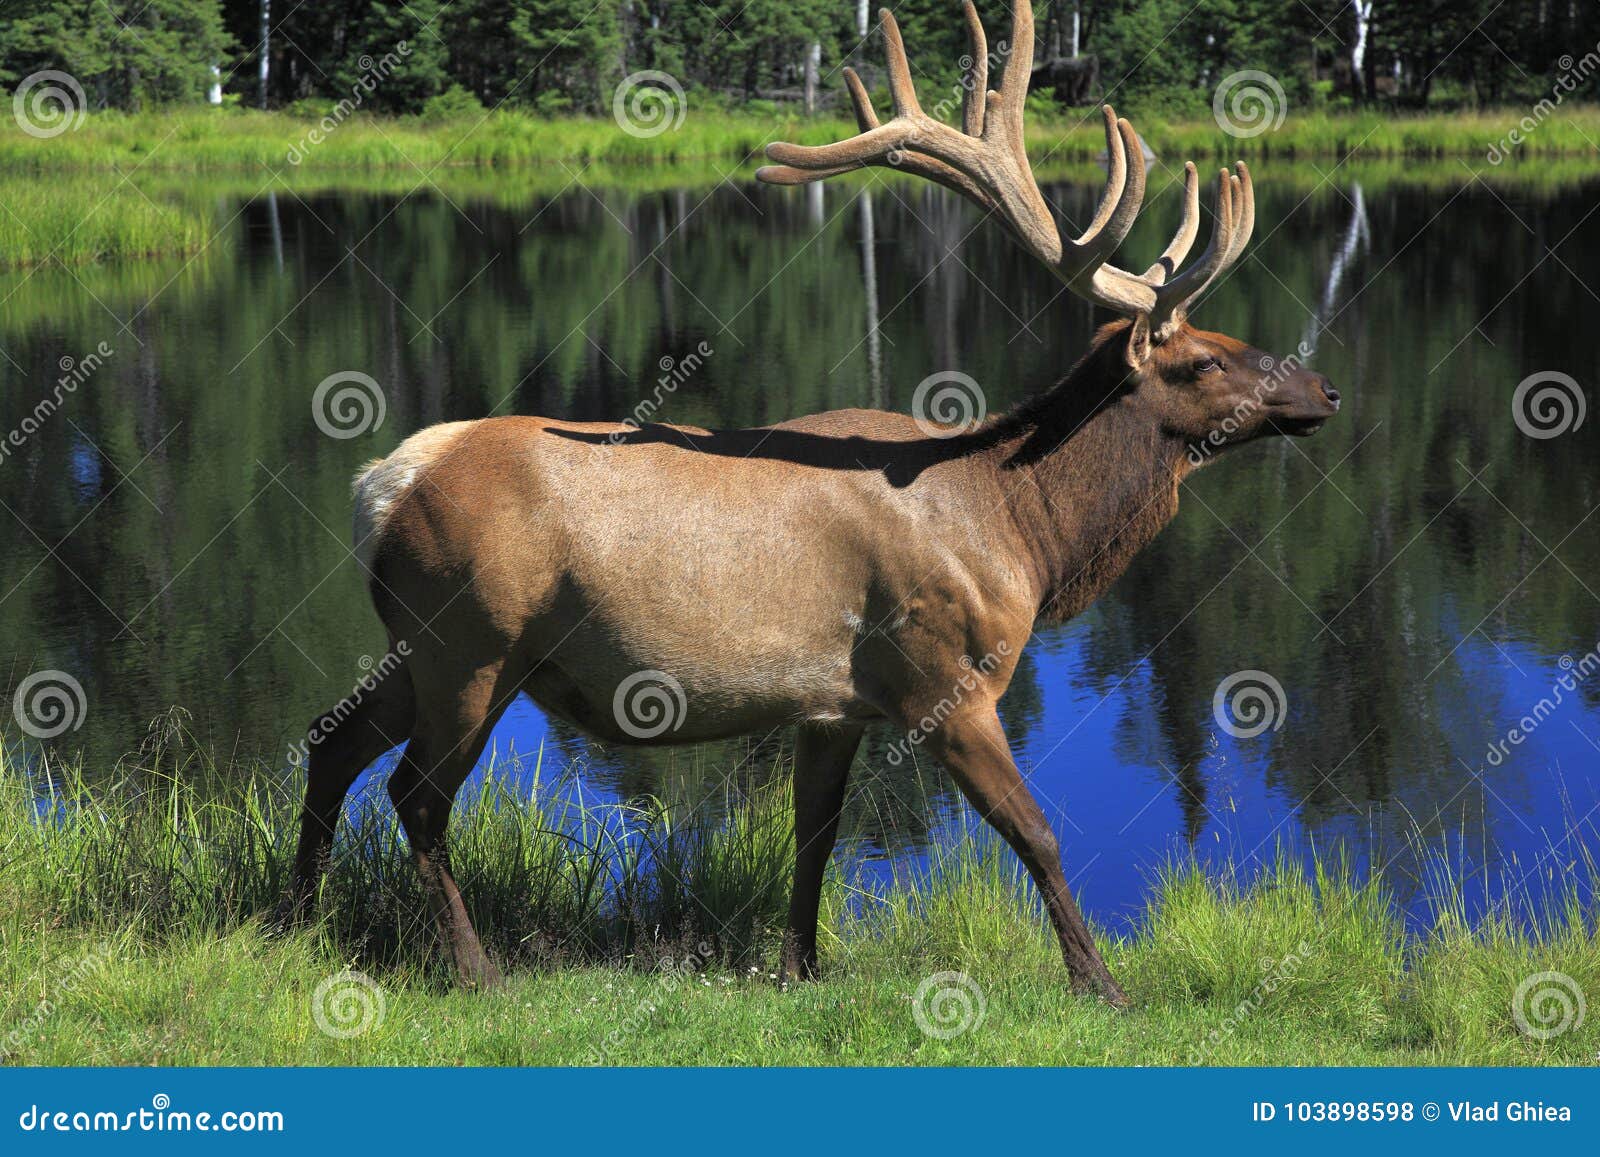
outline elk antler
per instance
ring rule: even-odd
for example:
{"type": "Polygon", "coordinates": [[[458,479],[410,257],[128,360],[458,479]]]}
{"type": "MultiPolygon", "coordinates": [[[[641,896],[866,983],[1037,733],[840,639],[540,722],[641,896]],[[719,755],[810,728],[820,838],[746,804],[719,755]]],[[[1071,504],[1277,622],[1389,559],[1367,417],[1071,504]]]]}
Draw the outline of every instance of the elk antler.
{"type": "Polygon", "coordinates": [[[1215,222],[1208,247],[1192,267],[1175,275],[1197,235],[1200,216],[1197,169],[1186,163],[1183,220],[1164,254],[1141,276],[1107,263],[1129,233],[1142,205],[1146,176],[1142,143],[1130,124],[1104,105],[1109,178],[1089,226],[1075,240],[1063,236],[1034,179],[1024,148],[1024,111],[1033,55],[1033,14],[1028,0],[1015,0],[1007,64],[999,91],[987,90],[988,54],[986,37],[972,0],[963,0],[971,44],[961,130],[928,116],[918,103],[899,26],[889,9],[881,9],[894,117],[881,124],[857,73],[843,70],[861,134],[836,144],[812,147],[773,142],[765,151],[778,164],[761,167],[756,177],[772,184],[802,185],[870,165],[894,167],[927,178],[956,191],[1002,219],[1019,241],[1075,292],[1120,314],[1148,316],[1153,340],[1167,339],[1183,322],[1188,306],[1237,260],[1254,227],[1253,189],[1247,167],[1239,161],[1235,175],[1222,169],[1216,192],[1215,222]]]}

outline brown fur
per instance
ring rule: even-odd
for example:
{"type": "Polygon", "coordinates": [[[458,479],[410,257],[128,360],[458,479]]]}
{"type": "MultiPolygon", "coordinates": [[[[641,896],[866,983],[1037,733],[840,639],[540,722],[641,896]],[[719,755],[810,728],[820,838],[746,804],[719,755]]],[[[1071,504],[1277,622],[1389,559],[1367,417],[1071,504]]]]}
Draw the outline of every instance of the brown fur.
{"type": "MultiPolygon", "coordinates": [[[[509,700],[524,690],[549,713],[608,740],[635,739],[616,703],[641,674],[671,687],[668,720],[651,742],[692,742],[796,725],[796,868],[782,966],[787,975],[815,972],[818,897],[852,760],[867,721],[889,720],[941,762],[976,809],[1014,848],[1042,894],[1073,986],[1123,1003],[1066,883],[1055,838],[1013,762],[995,710],[1036,620],[1062,621],[1089,605],[1176,512],[1181,478],[1222,450],[1270,432],[1309,434],[1337,409],[1337,395],[1320,375],[1276,363],[1237,340],[1188,328],[1186,307],[1237,259],[1254,226],[1254,190],[1243,162],[1219,178],[1212,244],[1194,267],[1176,274],[1199,225],[1197,170],[1186,166],[1183,223],[1163,259],[1141,278],[1106,264],[1142,204],[1145,165],[1136,133],[1104,108],[1109,178],[1101,209],[1081,238],[1067,242],[1033,180],[1022,141],[1028,73],[1008,69],[998,93],[987,93],[981,26],[969,1],[973,81],[960,132],[920,113],[895,19],[883,12],[896,120],[882,127],[858,78],[845,70],[863,135],[836,146],[771,145],[761,180],[796,185],[883,162],[943,183],[999,215],[1022,243],[1077,292],[1133,318],[1104,328],[1081,363],[1046,395],[976,430],[934,437],[907,416],[854,409],[799,418],[766,429],[718,431],[501,418],[420,432],[358,479],[357,556],[370,567],[375,606],[407,661],[351,714],[317,720],[302,829],[286,914],[303,914],[318,884],[344,793],[365,764],[409,734],[405,757],[389,784],[442,935],[466,984],[495,982],[450,870],[445,832],[452,800],[509,700]]],[[[1012,4],[1014,58],[1032,57],[1032,5],[1012,4]]]]}
{"type": "MultiPolygon", "coordinates": [[[[908,415],[851,409],[803,417],[768,428],[719,432],[505,417],[420,433],[363,475],[359,493],[370,496],[397,462],[415,476],[378,511],[357,514],[369,534],[373,600],[393,640],[407,643],[407,662],[337,730],[340,742],[314,748],[293,907],[304,907],[325,856],[338,801],[364,765],[408,734],[412,742],[390,786],[464,980],[486,984],[496,977],[466,919],[442,837],[451,799],[510,699],[525,691],[547,712],[609,742],[634,740],[613,710],[618,686],[637,671],[663,671],[682,687],[686,711],[655,743],[696,742],[798,725],[797,829],[801,850],[786,967],[806,975],[815,968],[815,895],[832,841],[846,771],[865,723],[881,719],[915,733],[1022,856],[1046,897],[1074,983],[1120,997],[1066,888],[1051,832],[1012,764],[994,712],[1037,619],[1060,622],[1088,606],[1177,511],[1179,482],[1193,467],[1193,448],[1260,387],[1263,355],[1229,338],[1185,329],[1130,367],[1129,323],[1107,325],[1086,357],[1052,391],[970,432],[931,438],[908,415]],[[1196,374],[1196,361],[1211,356],[1224,367],[1196,374]]],[[[1309,429],[1336,408],[1320,375],[1295,370],[1217,448],[1288,426],[1309,429]]]]}

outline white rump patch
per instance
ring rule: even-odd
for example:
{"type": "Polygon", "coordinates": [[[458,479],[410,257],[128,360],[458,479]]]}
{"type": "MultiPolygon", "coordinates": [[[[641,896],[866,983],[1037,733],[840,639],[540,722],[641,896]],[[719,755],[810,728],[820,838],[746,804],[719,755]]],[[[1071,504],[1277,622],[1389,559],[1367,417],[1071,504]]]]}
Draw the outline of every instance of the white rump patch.
{"type": "Polygon", "coordinates": [[[442,456],[471,422],[450,422],[427,427],[408,438],[387,457],[368,463],[352,482],[355,503],[353,541],[355,553],[363,569],[369,572],[388,520],[422,474],[442,456]]]}

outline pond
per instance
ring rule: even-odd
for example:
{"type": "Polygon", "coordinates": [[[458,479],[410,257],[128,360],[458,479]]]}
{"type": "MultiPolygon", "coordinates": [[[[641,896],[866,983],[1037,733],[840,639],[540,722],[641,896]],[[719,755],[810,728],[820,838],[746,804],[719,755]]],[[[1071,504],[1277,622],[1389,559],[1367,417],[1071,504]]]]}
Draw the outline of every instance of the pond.
{"type": "MultiPolygon", "coordinates": [[[[289,746],[385,649],[349,546],[351,475],[424,424],[504,412],[745,427],[839,406],[907,409],[918,382],[941,370],[969,374],[994,412],[1054,382],[1086,346],[1099,319],[962,202],[938,189],[875,179],[798,191],[761,188],[746,177],[629,191],[589,187],[575,171],[563,187],[523,188],[523,177],[348,191],[269,184],[190,188],[230,222],[211,250],[192,260],[9,272],[0,279],[0,493],[9,546],[0,557],[0,639],[8,695],[39,671],[66,672],[82,689],[82,710],[53,744],[108,769],[164,708],[180,705],[216,751],[286,766],[289,746]],[[321,382],[351,371],[375,381],[383,403],[329,436],[312,403],[321,382]]],[[[1184,852],[1239,864],[1342,845],[1361,866],[1385,868],[1415,914],[1433,849],[1450,859],[1480,904],[1525,881],[1561,879],[1595,846],[1591,812],[1600,801],[1600,559],[1600,421],[1579,419],[1600,372],[1600,302],[1592,276],[1600,246],[1600,178],[1560,185],[1454,170],[1410,175],[1276,163],[1257,166],[1259,225],[1247,259],[1198,311],[1197,322],[1286,354],[1302,343],[1345,395],[1344,412],[1315,439],[1259,443],[1192,479],[1178,517],[1090,613],[1032,639],[1002,711],[1016,756],[1060,835],[1067,872],[1090,915],[1112,925],[1138,916],[1153,868],[1184,852]],[[1265,728],[1238,725],[1233,689],[1265,688],[1265,728]]],[[[777,773],[786,736],[670,753],[598,747],[546,720],[524,700],[502,720],[491,747],[578,769],[584,791],[627,800],[648,793],[719,801],[777,773]]],[[[955,793],[927,759],[888,760],[892,734],[873,734],[857,761],[845,839],[886,866],[913,863],[953,820],[955,793]]],[[[1154,256],[1177,220],[1172,186],[1156,189],[1126,252],[1154,256]]],[[[1098,191],[1090,177],[1048,183],[1046,194],[1071,220],[1086,220],[1098,191]]]]}

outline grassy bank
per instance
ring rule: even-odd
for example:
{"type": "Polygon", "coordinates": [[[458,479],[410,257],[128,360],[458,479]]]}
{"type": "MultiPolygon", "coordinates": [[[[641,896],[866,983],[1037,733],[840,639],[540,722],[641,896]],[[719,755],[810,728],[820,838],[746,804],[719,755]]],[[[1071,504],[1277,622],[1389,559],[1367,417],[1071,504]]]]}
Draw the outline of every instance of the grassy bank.
{"type": "Polygon", "coordinates": [[[1512,998],[1529,975],[1558,971],[1591,995],[1600,991],[1591,871],[1568,872],[1539,924],[1502,917],[1467,926],[1454,885],[1443,886],[1431,930],[1408,937],[1380,881],[1357,882],[1330,864],[1310,876],[1288,861],[1249,879],[1217,878],[1180,864],[1162,877],[1140,932],[1101,943],[1136,1005],[1124,1014],[1070,995],[1052,939],[1011,855],[975,833],[935,856],[932,869],[867,896],[848,866],[831,877],[825,895],[822,980],[781,991],[772,978],[792,846],[783,791],[761,791],[714,815],[653,801],[635,807],[578,805],[536,776],[526,793],[493,775],[456,810],[453,857],[480,932],[510,973],[506,990],[481,996],[451,991],[431,942],[414,873],[388,809],[353,805],[324,899],[327,915],[319,928],[271,939],[263,928],[283,882],[294,832],[294,787],[259,778],[221,799],[188,786],[223,771],[181,745],[160,742],[129,763],[116,784],[89,786],[66,772],[46,781],[11,764],[0,775],[0,1042],[11,1063],[1084,1064],[1586,1063],[1600,1048],[1594,1020],[1541,1041],[1518,1029],[1512,998]]]}
{"type": "MultiPolygon", "coordinates": [[[[805,118],[789,113],[751,113],[699,108],[690,96],[681,123],[652,137],[627,134],[612,118],[540,118],[506,110],[445,121],[355,115],[312,139],[319,122],[277,113],[203,110],[129,115],[103,112],[85,116],[74,130],[44,140],[30,135],[10,120],[0,126],[0,170],[40,171],[80,168],[211,170],[248,168],[265,170],[378,169],[432,170],[444,167],[501,167],[528,164],[673,164],[693,160],[748,161],[773,139],[820,145],[855,133],[854,123],[836,116],[805,118]]],[[[1148,144],[1162,156],[1230,159],[1236,156],[1411,158],[1461,157],[1485,161],[1494,144],[1517,157],[1595,156],[1600,138],[1600,106],[1561,106],[1513,148],[1503,143],[1530,110],[1420,115],[1288,113],[1280,126],[1249,137],[1229,135],[1210,117],[1180,120],[1133,114],[1148,144]]],[[[1093,109],[1030,113],[1029,150],[1039,159],[1091,161],[1105,149],[1098,116],[1093,109]]]]}
{"type": "Polygon", "coordinates": [[[80,176],[65,176],[43,181],[36,177],[0,177],[0,268],[37,266],[53,259],[70,266],[107,258],[146,257],[189,254],[200,250],[216,237],[222,221],[215,207],[189,197],[154,197],[130,184],[115,187],[109,182],[88,182],[80,176]]]}
{"type": "MultiPolygon", "coordinates": [[[[576,185],[637,190],[750,178],[766,143],[779,139],[818,144],[849,136],[854,127],[841,120],[693,109],[678,128],[648,139],[623,132],[612,119],[536,118],[510,111],[448,121],[355,116],[311,143],[315,122],[278,113],[190,111],[133,115],[95,113],[61,136],[43,139],[25,133],[14,119],[0,122],[0,267],[29,267],[57,258],[69,266],[103,258],[190,254],[208,246],[226,222],[211,186],[241,187],[243,193],[382,186],[398,195],[432,187],[498,201],[559,193],[576,185]],[[195,174],[206,174],[206,188],[195,188],[195,174]]],[[[1509,134],[1522,112],[1411,117],[1289,115],[1280,128],[1246,139],[1228,135],[1211,119],[1186,121],[1140,118],[1140,130],[1168,164],[1154,178],[1169,179],[1177,159],[1269,158],[1338,161],[1395,177],[1418,177],[1419,162],[1434,162],[1432,180],[1458,184],[1477,173],[1490,182],[1547,184],[1592,176],[1600,133],[1600,107],[1561,108],[1531,134],[1509,164],[1489,164],[1487,151],[1509,134]]],[[[1103,141],[1096,116],[1087,112],[1045,114],[1030,121],[1029,148],[1042,179],[1098,179],[1103,141]]],[[[1305,168],[1306,180],[1322,180],[1322,169],[1305,168]]]]}

